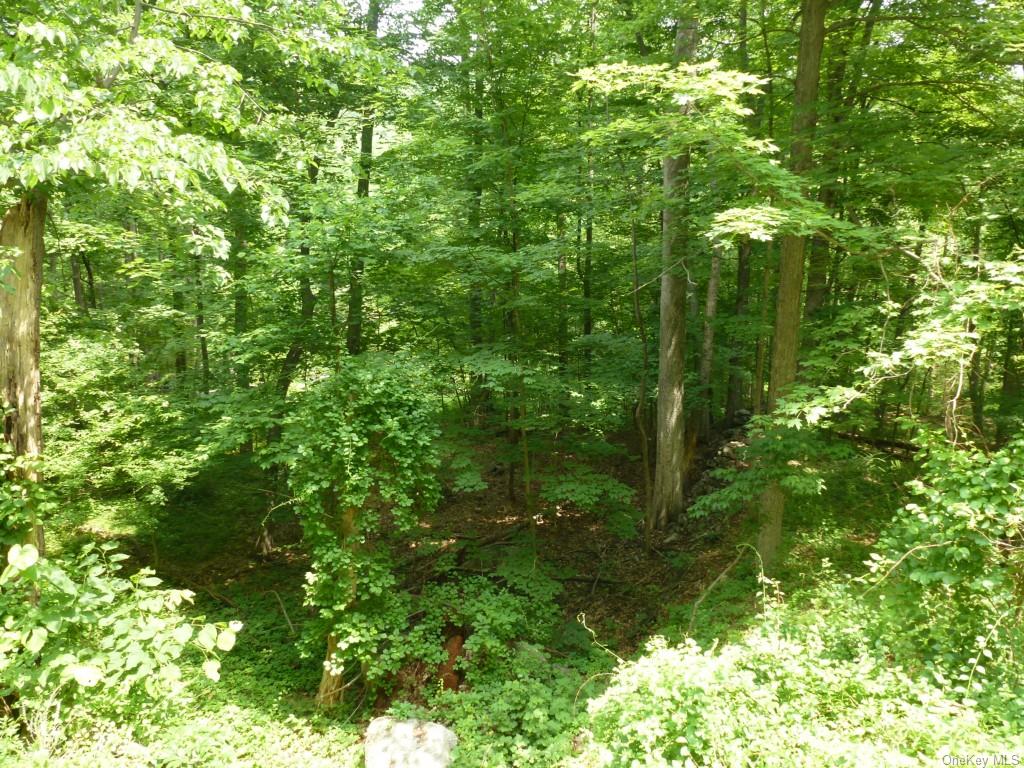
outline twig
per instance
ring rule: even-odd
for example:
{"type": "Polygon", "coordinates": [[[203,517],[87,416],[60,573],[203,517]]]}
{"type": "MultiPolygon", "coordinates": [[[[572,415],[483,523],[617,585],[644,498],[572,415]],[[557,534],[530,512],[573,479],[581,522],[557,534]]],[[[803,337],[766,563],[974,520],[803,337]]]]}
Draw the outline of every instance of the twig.
{"type": "Polygon", "coordinates": [[[577,620],[590,635],[591,635],[593,643],[616,659],[621,664],[625,663],[624,659],[598,640],[596,632],[587,625],[584,612],[580,612],[577,616],[577,620]]]}
{"type": "Polygon", "coordinates": [[[239,17],[233,17],[191,12],[179,11],[171,9],[162,8],[150,3],[142,3],[145,7],[158,12],[190,18],[198,18],[228,22],[263,30],[268,32],[275,37],[281,37],[280,31],[273,26],[253,20],[249,20],[239,17]]]}
{"type": "Polygon", "coordinates": [[[995,633],[1002,620],[1011,613],[1013,609],[1011,608],[1004,612],[996,621],[992,626],[989,632],[985,637],[983,643],[980,645],[965,687],[967,695],[970,696],[971,688],[973,682],[973,678],[978,667],[982,651],[986,648],[989,641],[995,633]]]}
{"type": "Polygon", "coordinates": [[[740,551],[734,559],[729,564],[712,582],[707,588],[703,590],[693,605],[691,613],[691,617],[687,629],[687,635],[691,635],[694,625],[698,608],[715,586],[725,578],[725,577],[740,560],[745,552],[741,545],[740,551]]]}
{"type": "Polygon", "coordinates": [[[369,691],[369,687],[364,687],[362,694],[354,707],[347,717],[342,722],[343,725],[348,723],[352,718],[361,708],[369,691]]]}
{"type": "Polygon", "coordinates": [[[230,599],[213,591],[212,586],[203,585],[192,581],[188,581],[191,585],[205,592],[217,601],[222,602],[232,607],[237,609],[238,605],[230,599]]]}
{"type": "Polygon", "coordinates": [[[289,617],[282,599],[276,590],[269,590],[269,592],[273,594],[278,601],[284,617],[288,625],[289,629],[291,635],[295,635],[296,631],[289,617]]]}
{"type": "Polygon", "coordinates": [[[910,555],[917,551],[951,545],[952,541],[946,541],[939,543],[925,544],[916,546],[912,548],[899,558],[893,566],[885,573],[883,577],[873,584],[866,590],[862,593],[861,597],[865,596],[887,579],[910,555]]]}

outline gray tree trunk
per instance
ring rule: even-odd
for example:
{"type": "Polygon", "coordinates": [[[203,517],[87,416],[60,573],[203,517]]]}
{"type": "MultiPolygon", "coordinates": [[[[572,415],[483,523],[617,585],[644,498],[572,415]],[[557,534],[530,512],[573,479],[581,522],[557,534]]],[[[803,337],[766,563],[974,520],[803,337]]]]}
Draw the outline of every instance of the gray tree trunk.
{"type": "MultiPolygon", "coordinates": [[[[670,521],[679,517],[684,510],[685,436],[684,392],[687,283],[683,267],[687,247],[685,200],[681,205],[679,199],[685,197],[685,182],[690,160],[688,152],[678,157],[666,157],[663,163],[663,190],[666,200],[662,215],[662,241],[659,352],[655,471],[652,498],[645,523],[647,532],[664,529],[670,521]]],[[[676,26],[675,61],[691,61],[695,54],[697,37],[697,24],[695,19],[681,19],[676,26]]]]}

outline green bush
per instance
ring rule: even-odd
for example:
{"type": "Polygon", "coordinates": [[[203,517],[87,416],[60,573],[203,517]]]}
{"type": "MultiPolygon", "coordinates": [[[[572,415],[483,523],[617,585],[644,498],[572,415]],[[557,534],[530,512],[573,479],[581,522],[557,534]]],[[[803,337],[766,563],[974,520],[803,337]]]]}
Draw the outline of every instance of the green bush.
{"type": "Polygon", "coordinates": [[[400,590],[389,555],[375,544],[383,537],[412,528],[419,512],[434,507],[441,493],[436,475],[438,463],[434,442],[438,432],[431,403],[410,382],[416,379],[417,368],[412,360],[398,366],[394,360],[364,356],[341,363],[336,371],[305,393],[285,426],[283,439],[262,456],[267,465],[285,465],[312,565],[306,577],[306,602],[318,611],[319,621],[310,623],[306,640],[317,646],[329,635],[337,644],[327,664],[336,676],[356,669],[373,684],[398,671],[406,654],[403,648],[410,599],[400,590]]]}
{"type": "Polygon", "coordinates": [[[1024,437],[1019,436],[995,452],[953,446],[940,435],[926,433],[919,438],[924,452],[921,476],[908,485],[916,498],[898,513],[880,541],[871,563],[876,585],[884,594],[889,623],[903,627],[898,653],[918,655],[937,684],[966,699],[989,699],[998,718],[1024,725],[1024,673],[1018,653],[1023,639],[1021,606],[1024,599],[1024,437]]]}
{"type": "Polygon", "coordinates": [[[868,627],[870,610],[843,587],[832,587],[815,608],[798,610],[771,605],[758,622],[733,641],[703,649],[690,639],[676,646],[656,637],[638,659],[621,664],[608,688],[590,702],[585,749],[566,763],[573,768],[688,768],[692,766],[826,766],[875,764],[915,766],[936,761],[949,752],[1008,752],[1017,741],[1010,731],[988,733],[978,710],[957,701],[923,677],[913,677],[873,648],[868,627]]]}
{"type": "Polygon", "coordinates": [[[161,581],[145,568],[126,578],[117,574],[125,557],[112,543],[85,546],[77,556],[59,561],[40,557],[33,545],[15,545],[8,550],[6,567],[0,577],[0,612],[4,616],[0,640],[0,696],[16,695],[20,719],[35,738],[57,742],[68,722],[67,711],[103,713],[116,721],[141,700],[168,704],[180,698],[188,682],[179,663],[190,648],[206,656],[202,671],[213,680],[219,679],[219,653],[230,651],[241,626],[238,622],[216,625],[190,619],[181,610],[194,597],[188,590],[158,589],[161,581]]]}

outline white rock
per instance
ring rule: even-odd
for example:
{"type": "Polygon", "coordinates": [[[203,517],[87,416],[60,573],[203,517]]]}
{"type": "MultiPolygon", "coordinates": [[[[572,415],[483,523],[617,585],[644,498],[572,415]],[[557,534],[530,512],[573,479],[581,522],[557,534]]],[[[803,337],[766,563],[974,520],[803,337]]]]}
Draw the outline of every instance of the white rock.
{"type": "Polygon", "coordinates": [[[447,768],[452,763],[452,752],[457,743],[457,738],[454,733],[442,725],[422,720],[399,720],[389,717],[382,717],[372,720],[365,733],[365,768],[447,768]]]}

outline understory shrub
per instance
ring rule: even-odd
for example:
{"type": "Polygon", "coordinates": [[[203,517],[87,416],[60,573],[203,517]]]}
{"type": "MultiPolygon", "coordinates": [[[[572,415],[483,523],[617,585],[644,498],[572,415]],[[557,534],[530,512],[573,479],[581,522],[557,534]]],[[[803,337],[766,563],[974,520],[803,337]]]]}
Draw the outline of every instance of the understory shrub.
{"type": "Polygon", "coordinates": [[[180,663],[187,654],[201,655],[203,674],[214,680],[219,678],[220,654],[231,650],[242,624],[235,621],[213,624],[184,614],[194,595],[188,590],[159,588],[162,581],[145,568],[126,576],[120,572],[127,557],[111,542],[86,544],[78,553],[44,558],[33,543],[25,543],[30,526],[52,505],[46,492],[18,465],[8,460],[0,464],[0,474],[9,478],[0,491],[0,540],[6,551],[0,581],[0,692],[5,714],[16,717],[20,728],[46,752],[56,748],[79,727],[88,727],[99,718],[116,724],[138,716],[140,704],[168,706],[184,697],[188,682],[180,663]]]}
{"type": "Polygon", "coordinates": [[[638,659],[621,663],[607,689],[590,702],[583,750],[565,764],[577,768],[688,768],[692,766],[854,766],[868,763],[913,766],[939,763],[944,755],[1019,752],[1024,744],[1014,731],[986,728],[982,711],[955,699],[924,675],[912,675],[875,649],[867,631],[871,610],[844,586],[833,586],[817,607],[797,609],[769,605],[761,618],[735,640],[703,648],[690,639],[675,646],[655,637],[638,659]]]}
{"type": "Polygon", "coordinates": [[[1024,663],[1020,650],[1024,635],[1024,436],[1019,435],[995,451],[952,445],[940,435],[923,433],[920,437],[922,460],[920,477],[908,484],[915,498],[899,511],[882,537],[871,564],[877,588],[884,594],[888,624],[903,627],[894,650],[900,657],[918,656],[936,684],[967,700],[989,701],[991,716],[1024,729],[1024,663]]]}

